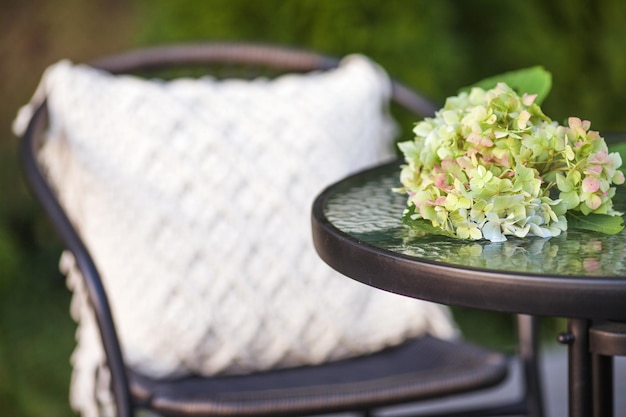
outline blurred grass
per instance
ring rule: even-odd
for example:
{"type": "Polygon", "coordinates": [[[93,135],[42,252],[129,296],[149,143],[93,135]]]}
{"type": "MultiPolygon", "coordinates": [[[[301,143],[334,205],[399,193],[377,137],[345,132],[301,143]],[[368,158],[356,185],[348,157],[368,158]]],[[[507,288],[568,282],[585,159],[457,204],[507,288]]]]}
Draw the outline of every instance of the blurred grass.
{"type": "MultiPolygon", "coordinates": [[[[75,326],[68,316],[69,293],[57,283],[63,281],[54,273],[44,276],[23,264],[22,274],[5,290],[0,313],[2,317],[0,347],[0,409],[4,415],[18,416],[23,415],[34,415],[59,416],[68,415],[67,395],[70,372],[69,359],[74,344],[73,335],[75,326]]],[[[31,261],[50,265],[50,259],[35,259],[31,261]]]]}
{"type": "MultiPolygon", "coordinates": [[[[516,317],[510,314],[500,313],[457,307],[450,307],[455,320],[462,332],[466,340],[511,354],[516,352],[517,345],[516,330],[516,317]]],[[[541,318],[539,321],[539,333],[542,346],[547,349],[553,349],[556,345],[556,338],[558,334],[566,330],[567,324],[565,319],[557,318],[541,318]]]]}
{"type": "Polygon", "coordinates": [[[17,153],[17,142],[10,130],[11,122],[20,106],[26,103],[34,91],[44,69],[55,61],[65,58],[82,61],[131,47],[135,25],[136,11],[134,5],[120,0],[63,0],[56,2],[41,0],[0,0],[2,35],[0,41],[0,91],[2,99],[0,106],[0,230],[0,416],[40,416],[60,417],[72,415],[68,399],[70,371],[70,357],[74,344],[75,325],[69,315],[70,295],[57,268],[61,247],[42,212],[32,199],[22,178],[17,153]]]}
{"type": "MultiPolygon", "coordinates": [[[[28,101],[45,67],[64,57],[79,62],[136,46],[200,40],[244,40],[302,47],[337,56],[358,52],[371,56],[397,78],[439,103],[460,87],[496,73],[540,64],[553,73],[554,86],[543,110],[557,121],[573,115],[592,120],[594,129],[626,131],[626,120],[622,115],[626,102],[626,54],[622,47],[626,34],[626,3],[619,0],[528,0],[524,2],[429,0],[266,0],[257,3],[246,0],[92,0],[87,2],[79,0],[0,0],[2,33],[0,41],[0,89],[3,99],[0,105],[0,297],[0,416],[71,416],[67,399],[70,370],[69,359],[74,342],[74,324],[68,316],[69,294],[56,267],[61,248],[42,213],[29,194],[21,178],[10,124],[19,106],[28,101]]],[[[469,340],[510,351],[514,348],[514,319],[509,315],[454,308],[455,317],[469,340]]],[[[547,344],[566,326],[561,319],[542,321],[542,333],[547,344]]],[[[412,120],[404,120],[403,134],[410,135],[412,120]]]]}

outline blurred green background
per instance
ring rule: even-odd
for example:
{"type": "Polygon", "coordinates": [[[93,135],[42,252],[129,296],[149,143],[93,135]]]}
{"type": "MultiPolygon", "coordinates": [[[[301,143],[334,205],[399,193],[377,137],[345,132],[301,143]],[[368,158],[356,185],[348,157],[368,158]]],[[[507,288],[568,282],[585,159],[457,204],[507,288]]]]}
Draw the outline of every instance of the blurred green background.
{"type": "MultiPolygon", "coordinates": [[[[61,248],[42,213],[29,194],[20,174],[16,153],[17,141],[9,128],[18,108],[29,100],[45,67],[64,57],[79,62],[138,46],[186,41],[233,40],[275,43],[306,48],[337,56],[358,52],[371,56],[397,78],[439,103],[460,87],[484,77],[504,71],[540,64],[553,73],[553,91],[543,106],[546,113],[558,121],[572,115],[591,120],[598,130],[626,130],[626,120],[623,116],[626,99],[626,3],[621,0],[514,1],[394,0],[195,0],[57,0],[0,0],[0,95],[0,188],[0,416],[71,416],[67,400],[74,326],[68,315],[69,294],[56,267],[61,248]]],[[[513,348],[513,327],[509,316],[455,309],[456,316],[469,339],[507,349],[513,348]]],[[[551,320],[542,325],[546,340],[550,340],[563,322],[551,320]]]]}

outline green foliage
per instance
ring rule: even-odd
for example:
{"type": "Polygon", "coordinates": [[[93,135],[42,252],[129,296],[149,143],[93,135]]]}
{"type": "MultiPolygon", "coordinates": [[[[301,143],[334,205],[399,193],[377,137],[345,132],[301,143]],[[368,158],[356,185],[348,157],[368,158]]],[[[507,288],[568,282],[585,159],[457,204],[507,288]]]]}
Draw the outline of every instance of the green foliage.
{"type": "Polygon", "coordinates": [[[10,235],[3,226],[4,225],[0,224],[0,294],[18,274],[19,257],[23,255],[20,250],[15,247],[14,239],[10,235]]]}
{"type": "Polygon", "coordinates": [[[505,2],[494,0],[463,2],[452,0],[429,1],[425,0],[365,0],[357,2],[349,0],[267,0],[260,2],[245,0],[136,0],[142,21],[138,37],[140,44],[168,43],[186,41],[223,40],[269,42],[312,49],[339,56],[354,52],[366,53],[380,63],[393,75],[439,103],[463,86],[492,75],[539,65],[554,75],[555,83],[543,109],[556,120],[564,120],[572,114],[592,121],[600,131],[626,129],[622,111],[626,106],[626,55],[622,53],[622,42],[626,37],[626,3],[619,0],[571,0],[566,6],[555,0],[531,0],[523,2],[505,2]]]}
{"type": "Polygon", "coordinates": [[[434,226],[431,221],[416,216],[416,209],[415,205],[409,205],[404,211],[402,215],[402,223],[411,227],[416,236],[431,235],[437,235],[449,237],[455,237],[455,234],[451,231],[438,227],[434,226]]]}
{"type": "Polygon", "coordinates": [[[306,48],[330,55],[341,56],[352,53],[364,53],[378,62],[394,76],[433,97],[443,97],[449,86],[458,86],[455,71],[464,67],[464,52],[456,42],[454,33],[455,11],[445,2],[393,0],[372,0],[355,2],[351,0],[266,0],[258,3],[245,0],[208,0],[200,2],[192,0],[139,0],[140,12],[151,23],[143,26],[139,39],[140,44],[207,40],[248,41],[306,48]]]}
{"type": "Polygon", "coordinates": [[[583,215],[578,212],[569,211],[566,216],[569,228],[576,229],[580,229],[589,230],[605,234],[616,234],[622,231],[624,227],[624,220],[622,216],[612,216],[600,214],[593,214],[583,215]]]}
{"type": "Polygon", "coordinates": [[[74,337],[75,325],[68,314],[69,292],[64,288],[62,279],[56,271],[57,253],[53,258],[30,255],[28,261],[19,263],[20,274],[0,292],[0,414],[10,416],[53,416],[58,417],[71,415],[68,400],[68,394],[70,371],[69,360],[75,341],[74,337]]]}
{"type": "Polygon", "coordinates": [[[464,17],[455,28],[458,38],[470,56],[467,62],[469,71],[458,75],[463,78],[461,85],[466,85],[477,79],[509,70],[541,64],[554,75],[554,85],[550,97],[545,104],[544,110],[556,120],[563,120],[571,115],[577,115],[583,119],[591,120],[599,130],[623,130],[626,126],[622,115],[626,102],[626,55],[620,51],[619,45],[626,39],[626,2],[606,0],[573,0],[566,3],[555,0],[531,0],[520,2],[505,2],[494,0],[481,0],[468,2],[455,2],[455,8],[458,16],[464,17]]]}
{"type": "Polygon", "coordinates": [[[459,92],[469,91],[471,87],[478,87],[487,90],[494,88],[500,82],[504,82],[515,91],[519,96],[524,93],[531,94],[538,94],[534,101],[536,104],[541,105],[548,95],[552,86],[552,74],[540,66],[535,66],[528,68],[506,72],[502,74],[489,77],[478,82],[469,87],[462,88],[459,92]]]}

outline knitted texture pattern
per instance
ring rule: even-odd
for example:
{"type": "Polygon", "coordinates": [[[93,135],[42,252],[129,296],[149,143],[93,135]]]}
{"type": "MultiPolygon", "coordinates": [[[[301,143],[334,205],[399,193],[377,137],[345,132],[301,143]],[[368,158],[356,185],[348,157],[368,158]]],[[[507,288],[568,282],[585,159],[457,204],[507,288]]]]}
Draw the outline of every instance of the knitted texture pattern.
{"type": "MultiPolygon", "coordinates": [[[[343,277],[322,262],[312,247],[309,216],[312,199],[328,184],[358,170],[393,157],[394,124],[388,112],[390,81],[382,69],[364,57],[356,55],[345,58],[337,70],[250,80],[180,79],[171,81],[147,80],[132,76],[117,76],[63,61],[47,69],[37,95],[46,94],[50,113],[50,130],[40,156],[62,202],[92,254],[106,287],[126,361],[140,372],[154,376],[233,374],[322,362],[370,353],[426,332],[447,338],[456,332],[444,307],[376,290],[343,277]]],[[[97,379],[107,384],[97,332],[81,280],[69,253],[61,263],[75,297],[71,313],[79,323],[71,402],[86,415],[98,415],[95,406],[83,400],[97,379]]],[[[17,123],[26,118],[30,107],[24,109],[17,123]]]]}

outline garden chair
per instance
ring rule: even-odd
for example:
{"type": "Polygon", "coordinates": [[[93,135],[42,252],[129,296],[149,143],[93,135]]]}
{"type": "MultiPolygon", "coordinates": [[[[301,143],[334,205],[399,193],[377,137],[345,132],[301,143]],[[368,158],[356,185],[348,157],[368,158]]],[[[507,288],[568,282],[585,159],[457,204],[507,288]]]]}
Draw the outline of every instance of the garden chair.
{"type": "MultiPolygon", "coordinates": [[[[134,314],[131,308],[122,316],[115,312],[111,286],[105,277],[110,272],[98,244],[92,242],[90,221],[99,221],[86,213],[69,212],[66,207],[67,195],[59,196],[66,184],[58,174],[75,168],[74,163],[61,160],[59,173],[43,163],[41,154],[49,131],[56,130],[54,95],[42,90],[36,94],[37,109],[20,117],[29,119],[20,144],[26,177],[69,251],[63,262],[66,271],[80,278],[74,285],[74,291],[85,291],[89,308],[94,313],[97,332],[105,355],[105,381],[110,387],[114,408],[109,413],[127,417],[143,409],[167,416],[295,416],[355,411],[367,416],[384,407],[426,400],[453,398],[457,395],[478,392],[501,385],[507,378],[512,361],[521,360],[523,392],[509,403],[491,405],[461,412],[456,415],[542,415],[541,389],[538,371],[536,318],[519,316],[519,355],[511,357],[466,342],[449,334],[439,337],[408,329],[400,333],[402,339],[374,349],[332,360],[274,367],[248,372],[237,369],[231,372],[202,375],[168,370],[166,364],[137,370],[120,334],[120,326],[134,314]]],[[[91,63],[92,67],[110,74],[140,74],[150,78],[157,69],[161,77],[187,77],[191,74],[245,78],[258,77],[260,67],[270,80],[283,74],[330,74],[343,65],[343,61],[309,52],[264,45],[207,43],[149,48],[105,58],[91,63]]],[[[436,107],[398,82],[389,82],[393,111],[408,111],[414,118],[432,115],[436,107]]],[[[264,273],[248,266],[256,262],[249,252],[244,259],[205,259],[203,253],[187,262],[236,263],[243,270],[264,273]]],[[[137,330],[148,344],[149,338],[168,331],[158,328],[159,320],[165,322],[169,310],[163,310],[163,317],[154,317],[156,324],[145,324],[149,331],[137,330]]],[[[154,102],[110,103],[105,104],[133,109],[134,117],[141,118],[154,102]]],[[[193,81],[185,81],[174,99],[184,100],[197,89],[193,81]]],[[[183,194],[170,195],[173,210],[184,210],[190,203],[183,194]]],[[[148,155],[152,163],[179,151],[180,142],[172,135],[170,148],[164,156],[148,155]]],[[[173,246],[164,252],[165,256],[183,242],[189,242],[194,239],[174,235],[164,239],[173,246]]],[[[210,225],[226,246],[231,236],[220,222],[210,225]]],[[[88,172],[96,172],[118,162],[113,158],[88,168],[88,172]]],[[[91,128],[93,133],[110,126],[111,121],[97,119],[91,128]]],[[[350,105],[330,95],[323,100],[327,104],[338,100],[337,114],[350,105]]],[[[193,267],[180,271],[180,280],[196,280],[193,267]]],[[[112,256],[125,265],[139,261],[116,253],[114,244],[112,256]]],[[[141,224],[144,214],[139,213],[128,225],[128,239],[132,240],[134,221],[141,224]]],[[[99,186],[87,184],[85,193],[72,196],[80,202],[99,186]]],[[[446,314],[441,308],[423,303],[426,314],[446,314]]],[[[157,279],[143,286],[146,293],[162,284],[157,279]]],[[[228,172],[212,172],[222,178],[217,184],[228,184],[228,172]]],[[[191,176],[181,187],[187,191],[196,189],[191,176]]],[[[209,170],[220,161],[207,159],[200,166],[209,170]]],[[[139,172],[139,182],[153,175],[150,168],[139,172]]],[[[323,266],[312,263],[303,267],[313,273],[323,266]]],[[[273,231],[257,239],[257,243],[272,240],[273,231]]],[[[134,157],[132,145],[118,155],[134,157]]],[[[369,156],[364,164],[379,163],[378,156],[369,156]]],[[[267,210],[269,220],[273,211],[259,203],[255,210],[267,210]]],[[[201,145],[191,155],[208,155],[201,145]]],[[[186,107],[191,112],[202,109],[203,103],[186,107]]],[[[88,152],[77,164],[89,164],[90,157],[88,152]]],[[[186,129],[178,122],[172,122],[171,129],[186,129]]],[[[170,178],[161,178],[158,183],[168,187],[170,178]]],[[[187,166],[170,168],[183,170],[195,166],[193,161],[187,166]]],[[[299,140],[298,129],[293,127],[294,142],[299,140]]],[[[176,301],[176,289],[172,293],[165,298],[176,301]]],[[[314,195],[293,197],[312,201],[314,195]]],[[[141,302],[141,297],[135,294],[130,302],[141,302]]],[[[315,159],[317,150],[304,150],[315,159]]],[[[289,125],[290,120],[283,120],[278,129],[289,125]]],[[[344,96],[354,93],[347,84],[344,96]]],[[[117,198],[104,201],[115,207],[117,198]]],[[[270,113],[274,110],[269,102],[264,110],[270,113]]],[[[244,330],[232,328],[233,337],[244,330]]],[[[167,336],[176,344],[177,334],[167,336]]],[[[206,121],[207,132],[212,121],[209,116],[206,121]]],[[[349,281],[339,275],[335,282],[349,281]]],[[[212,108],[208,115],[215,114],[220,108],[212,108]]],[[[128,207],[121,206],[121,213],[128,213],[128,207]]],[[[262,226],[272,229],[272,220],[262,226]]],[[[210,296],[205,303],[208,310],[211,306],[210,296]]],[[[140,186],[132,193],[144,193],[140,186]]],[[[429,319],[415,315],[416,321],[429,319]]],[[[384,105],[376,109],[384,113],[384,105]]],[[[79,181],[89,181],[90,175],[79,181]]],[[[178,345],[186,344],[183,337],[178,345]]]]}

